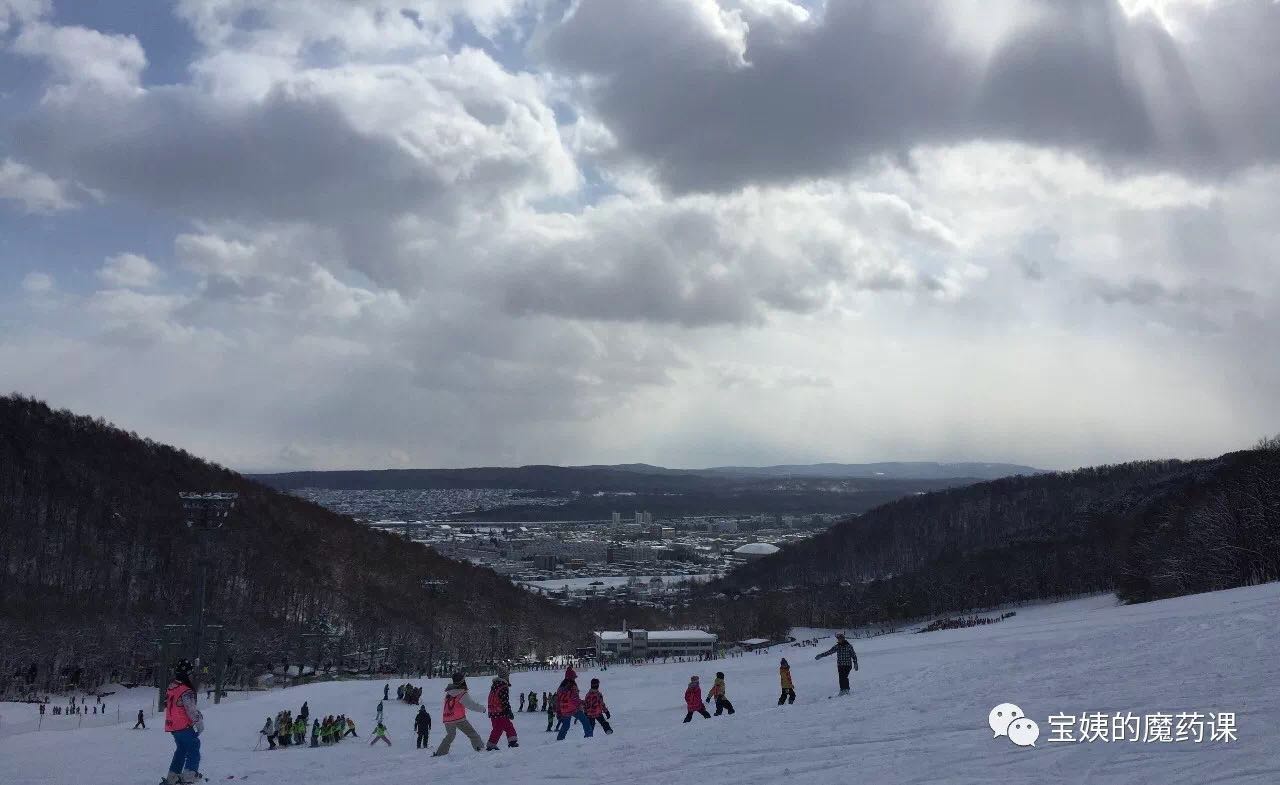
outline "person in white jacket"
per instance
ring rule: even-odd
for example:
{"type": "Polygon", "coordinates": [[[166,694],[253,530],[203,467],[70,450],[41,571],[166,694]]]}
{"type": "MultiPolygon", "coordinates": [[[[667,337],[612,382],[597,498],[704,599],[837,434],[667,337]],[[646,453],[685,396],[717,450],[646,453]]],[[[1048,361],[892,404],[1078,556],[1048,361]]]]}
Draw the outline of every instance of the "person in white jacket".
{"type": "Polygon", "coordinates": [[[446,688],[442,714],[442,719],[446,732],[445,736],[433,757],[447,755],[457,732],[462,731],[470,741],[475,751],[480,752],[483,748],[482,738],[466,718],[466,709],[481,712],[487,710],[470,698],[463,674],[454,673],[451,684],[446,688]]]}

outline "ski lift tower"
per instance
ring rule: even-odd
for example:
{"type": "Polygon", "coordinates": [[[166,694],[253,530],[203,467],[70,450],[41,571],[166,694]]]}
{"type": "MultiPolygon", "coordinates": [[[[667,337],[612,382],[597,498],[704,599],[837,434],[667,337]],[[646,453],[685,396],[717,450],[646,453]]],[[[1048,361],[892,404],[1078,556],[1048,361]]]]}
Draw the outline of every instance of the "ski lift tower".
{"type": "Polygon", "coordinates": [[[193,534],[197,568],[197,583],[193,597],[192,622],[192,663],[198,667],[201,661],[201,653],[204,624],[208,569],[210,565],[209,544],[212,535],[223,526],[238,498],[238,494],[225,492],[183,492],[179,494],[182,503],[186,525],[193,534]]]}

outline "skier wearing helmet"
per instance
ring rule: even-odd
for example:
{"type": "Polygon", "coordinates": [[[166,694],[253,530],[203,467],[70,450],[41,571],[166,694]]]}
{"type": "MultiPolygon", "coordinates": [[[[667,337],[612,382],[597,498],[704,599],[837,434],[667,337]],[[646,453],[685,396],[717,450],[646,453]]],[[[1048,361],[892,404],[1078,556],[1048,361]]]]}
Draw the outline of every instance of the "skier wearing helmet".
{"type": "Polygon", "coordinates": [[[183,658],[173,665],[173,677],[166,692],[165,711],[165,731],[172,735],[175,743],[175,750],[168,772],[161,785],[191,784],[202,778],[199,773],[200,755],[200,744],[199,735],[203,730],[203,718],[197,706],[197,694],[190,676],[191,664],[183,658]]]}

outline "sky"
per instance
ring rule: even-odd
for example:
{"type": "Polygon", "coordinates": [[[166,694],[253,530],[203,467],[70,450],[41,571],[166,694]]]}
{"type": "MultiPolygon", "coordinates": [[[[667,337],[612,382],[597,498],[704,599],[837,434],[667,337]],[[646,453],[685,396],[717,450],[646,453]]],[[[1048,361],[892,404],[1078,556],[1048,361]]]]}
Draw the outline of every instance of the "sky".
{"type": "Polygon", "coordinates": [[[1150,457],[1200,457],[1248,446],[1280,426],[1280,4],[1264,0],[196,0],[95,3],[67,0],[0,0],[0,390],[29,394],[243,470],[646,462],[678,467],[877,460],[1009,461],[1056,469],[1150,457]]]}

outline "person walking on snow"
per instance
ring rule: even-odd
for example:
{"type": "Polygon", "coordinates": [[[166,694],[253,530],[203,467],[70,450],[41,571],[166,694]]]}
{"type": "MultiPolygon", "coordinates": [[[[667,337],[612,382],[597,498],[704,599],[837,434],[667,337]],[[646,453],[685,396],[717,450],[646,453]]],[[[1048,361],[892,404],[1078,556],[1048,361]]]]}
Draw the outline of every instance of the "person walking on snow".
{"type": "Polygon", "coordinates": [[[429,749],[429,734],[431,726],[431,719],[429,714],[424,706],[420,705],[419,711],[415,717],[414,726],[417,735],[416,742],[416,748],[421,749],[429,749]]]}
{"type": "Polygon", "coordinates": [[[377,706],[376,713],[376,722],[383,722],[384,718],[384,706],[382,701],[380,701],[377,706]]]}
{"type": "Polygon", "coordinates": [[[173,678],[166,693],[165,730],[173,736],[175,748],[167,774],[161,785],[174,785],[179,782],[187,785],[199,780],[200,746],[199,734],[204,730],[202,714],[197,707],[197,695],[190,677],[191,664],[184,659],[175,662],[173,678]]]}
{"type": "Polygon", "coordinates": [[[550,696],[544,693],[543,700],[544,711],[547,718],[547,723],[546,732],[552,732],[555,720],[554,706],[550,696]]]}
{"type": "Polygon", "coordinates": [[[789,665],[786,659],[782,657],[779,670],[781,686],[781,693],[777,705],[782,706],[786,701],[793,705],[796,697],[789,665]]]}
{"type": "Polygon", "coordinates": [[[446,736],[432,757],[447,755],[457,732],[461,731],[470,741],[474,750],[478,752],[483,749],[483,743],[479,735],[466,717],[466,710],[485,711],[485,709],[470,698],[463,674],[459,672],[453,675],[451,684],[446,688],[442,716],[446,732],[446,736]]]}
{"type": "Polygon", "coordinates": [[[528,700],[527,705],[529,713],[535,713],[538,711],[537,706],[537,696],[536,692],[532,691],[528,695],[528,700]]]}
{"type": "Polygon", "coordinates": [[[373,737],[370,742],[370,746],[374,745],[379,740],[383,741],[387,746],[391,746],[391,742],[386,734],[387,730],[385,725],[380,720],[376,725],[373,733],[373,737]]]}
{"type": "Polygon", "coordinates": [[[717,672],[715,681],[711,689],[707,695],[707,700],[714,700],[716,708],[714,715],[719,716],[727,710],[729,715],[733,715],[735,710],[732,704],[728,699],[725,684],[724,672],[717,672]]]}
{"type": "Polygon", "coordinates": [[[498,750],[498,742],[505,732],[509,748],[518,747],[517,733],[513,721],[514,717],[509,700],[509,674],[501,670],[493,680],[488,698],[488,713],[491,723],[491,731],[486,749],[490,751],[498,750]]]}
{"type": "Polygon", "coordinates": [[[557,741],[564,740],[575,718],[582,724],[584,731],[584,738],[590,738],[593,734],[593,728],[590,722],[582,710],[582,702],[576,682],[576,673],[571,666],[566,669],[565,677],[555,696],[556,711],[559,719],[557,730],[557,741]]]}
{"type": "MultiPolygon", "coordinates": [[[[133,729],[146,729],[145,723],[144,710],[139,709],[136,722],[133,729]]],[[[43,703],[41,706],[41,713],[43,713],[43,703]]]]}
{"type": "Polygon", "coordinates": [[[683,721],[685,723],[689,723],[695,713],[699,714],[703,717],[708,719],[712,717],[706,709],[702,696],[699,679],[698,675],[693,675],[685,692],[684,698],[687,709],[687,714],[683,721]]]}
{"type": "Polygon", "coordinates": [[[522,713],[525,711],[525,707],[526,697],[522,691],[519,695],[519,706],[518,711],[522,713]]]}
{"type": "Polygon", "coordinates": [[[321,724],[319,718],[313,720],[313,724],[311,730],[310,743],[310,747],[315,748],[319,747],[319,737],[321,729],[321,724]]]}
{"type": "Polygon", "coordinates": [[[814,660],[819,660],[834,653],[837,657],[837,667],[840,690],[839,694],[843,696],[850,694],[849,672],[858,670],[858,662],[856,653],[851,645],[847,640],[844,633],[836,633],[837,642],[828,650],[816,656],[814,660]]]}
{"type": "Polygon", "coordinates": [[[389,682],[384,685],[384,694],[383,701],[388,700],[389,698],[389,682]]]}
{"type": "Polygon", "coordinates": [[[356,732],[356,726],[353,719],[347,716],[346,721],[346,731],[344,734],[340,728],[338,732],[339,737],[351,736],[359,738],[356,732]]]}
{"type": "Polygon", "coordinates": [[[607,735],[614,733],[608,721],[611,715],[600,690],[600,682],[598,678],[593,678],[590,683],[590,688],[583,700],[583,712],[593,726],[597,722],[607,735]]]}

